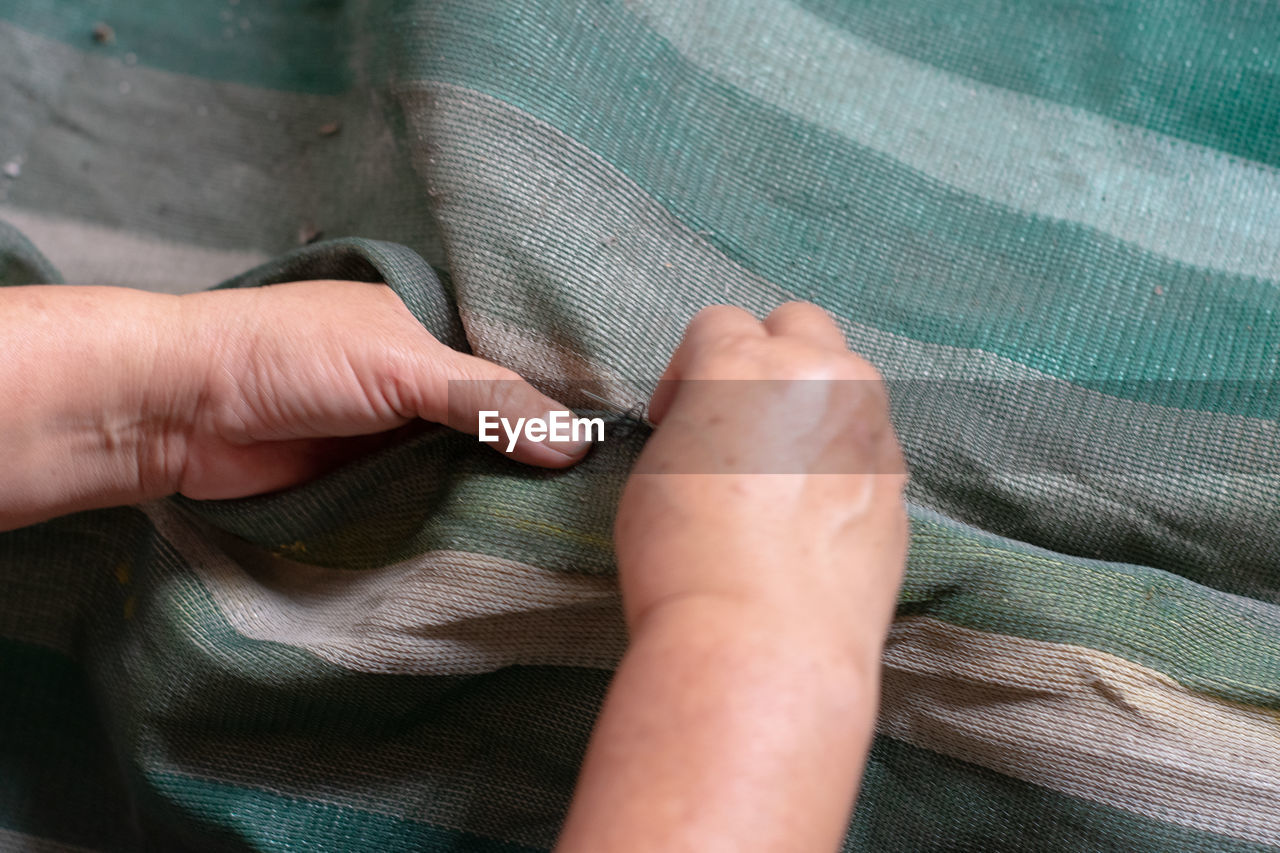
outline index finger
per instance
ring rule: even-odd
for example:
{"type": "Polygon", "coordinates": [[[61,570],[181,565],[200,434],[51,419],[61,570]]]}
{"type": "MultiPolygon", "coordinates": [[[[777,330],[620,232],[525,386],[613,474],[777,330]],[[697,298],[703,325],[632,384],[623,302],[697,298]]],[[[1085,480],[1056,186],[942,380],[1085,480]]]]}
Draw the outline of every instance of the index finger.
{"type": "Polygon", "coordinates": [[[710,343],[734,336],[759,337],[768,336],[765,328],[759,320],[742,308],[725,305],[714,305],[701,310],[690,320],[681,342],[673,354],[650,401],[648,415],[651,424],[659,424],[673,401],[681,378],[690,362],[698,352],[710,343]]]}

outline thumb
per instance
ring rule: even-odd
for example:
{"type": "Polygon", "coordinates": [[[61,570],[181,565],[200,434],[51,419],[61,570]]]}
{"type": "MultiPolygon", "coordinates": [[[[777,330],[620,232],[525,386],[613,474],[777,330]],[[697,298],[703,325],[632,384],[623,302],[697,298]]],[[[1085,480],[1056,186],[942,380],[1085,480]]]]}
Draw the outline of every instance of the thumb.
{"type": "Polygon", "coordinates": [[[520,462],[550,468],[566,467],[581,459],[590,447],[589,436],[573,442],[568,425],[575,416],[569,408],[544,395],[513,371],[478,357],[458,352],[441,343],[422,360],[416,384],[418,391],[417,416],[478,437],[483,425],[489,446],[520,462]],[[556,421],[564,426],[552,433],[551,413],[564,413],[556,421]]]}

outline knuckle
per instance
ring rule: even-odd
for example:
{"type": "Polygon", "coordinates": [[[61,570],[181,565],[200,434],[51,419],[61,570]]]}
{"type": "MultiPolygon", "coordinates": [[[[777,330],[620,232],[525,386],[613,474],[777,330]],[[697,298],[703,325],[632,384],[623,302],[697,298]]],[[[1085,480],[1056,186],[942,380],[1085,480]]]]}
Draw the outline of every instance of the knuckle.
{"type": "Polygon", "coordinates": [[[373,367],[371,381],[367,386],[366,394],[369,398],[384,401],[396,415],[403,417],[412,417],[422,395],[422,377],[417,360],[400,348],[390,348],[380,353],[373,367]]]}
{"type": "Polygon", "coordinates": [[[828,314],[812,302],[798,301],[790,301],[780,305],[771,312],[770,319],[829,319],[828,314]]]}

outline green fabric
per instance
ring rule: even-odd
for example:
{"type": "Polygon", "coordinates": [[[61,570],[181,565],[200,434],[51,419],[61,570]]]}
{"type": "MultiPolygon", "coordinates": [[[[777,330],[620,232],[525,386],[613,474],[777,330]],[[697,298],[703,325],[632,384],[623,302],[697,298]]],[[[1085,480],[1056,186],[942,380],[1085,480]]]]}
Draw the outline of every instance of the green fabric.
{"type": "Polygon", "coordinates": [[[98,54],[119,58],[143,56],[149,65],[184,74],[293,91],[323,94],[341,93],[351,85],[352,69],[345,60],[352,46],[345,40],[358,9],[338,0],[288,0],[281,2],[192,6],[179,0],[160,0],[156,2],[36,3],[8,0],[0,4],[0,19],[12,21],[28,31],[98,54]],[[93,35],[98,23],[108,24],[107,37],[93,35]]]}
{"type": "MultiPolygon", "coordinates": [[[[695,310],[725,300],[762,314],[786,298],[818,301],[887,377],[910,470],[911,558],[889,651],[879,734],[845,846],[850,851],[1280,850],[1280,426],[1274,381],[1280,354],[1280,174],[1274,126],[1280,114],[1280,20],[1266,4],[1139,0],[1106,3],[769,0],[588,2],[374,0],[292,3],[240,0],[195,11],[168,0],[113,0],[87,6],[0,0],[0,164],[18,165],[0,184],[0,222],[0,285],[61,281],[58,268],[97,283],[148,281],[178,292],[216,281],[173,281],[171,268],[243,270],[226,288],[314,277],[386,281],[437,338],[509,366],[582,408],[590,390],[624,410],[646,395],[695,310]],[[92,39],[96,21],[112,25],[110,44],[92,39]]],[[[184,500],[81,514],[0,535],[0,848],[108,850],[548,850],[555,841],[592,723],[622,645],[610,532],[616,498],[647,431],[633,427],[566,472],[531,471],[462,436],[434,429],[289,492],[225,503],[184,500]]]]}
{"type": "Polygon", "coordinates": [[[938,0],[911,0],[894,4],[832,0],[800,0],[800,4],[825,18],[903,54],[974,79],[1067,104],[1273,166],[1280,163],[1280,141],[1272,131],[1280,117],[1276,99],[1280,92],[1273,50],[1280,35],[1280,19],[1263,2],[1224,5],[1191,0],[1161,0],[1138,3],[1098,3],[1064,7],[1051,3],[1006,4],[989,0],[956,4],[938,0]],[[929,27],[939,37],[920,38],[922,27],[929,27]]]}

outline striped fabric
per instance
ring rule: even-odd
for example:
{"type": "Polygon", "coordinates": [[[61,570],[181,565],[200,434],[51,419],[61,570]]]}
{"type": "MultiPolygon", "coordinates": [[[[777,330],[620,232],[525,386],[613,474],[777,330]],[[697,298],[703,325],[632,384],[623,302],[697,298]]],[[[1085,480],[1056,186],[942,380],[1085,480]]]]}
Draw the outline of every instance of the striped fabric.
{"type": "MultiPolygon", "coordinates": [[[[910,566],[887,651],[879,730],[845,848],[851,851],[1280,851],[1280,186],[1280,13],[1268,0],[1021,0],[626,0],[215,0],[0,0],[0,258],[0,284],[69,280],[182,291],[323,276],[388,281],[433,332],[570,397],[586,389],[625,409],[647,394],[691,314],[716,301],[764,312],[785,299],[813,299],[838,317],[850,343],[887,374],[912,475],[910,566]]],[[[462,436],[432,431],[291,492],[232,502],[170,501],[72,516],[0,536],[0,850],[541,851],[553,845],[598,705],[624,645],[609,534],[614,501],[643,434],[614,438],[571,472],[523,469],[462,436]]]]}

